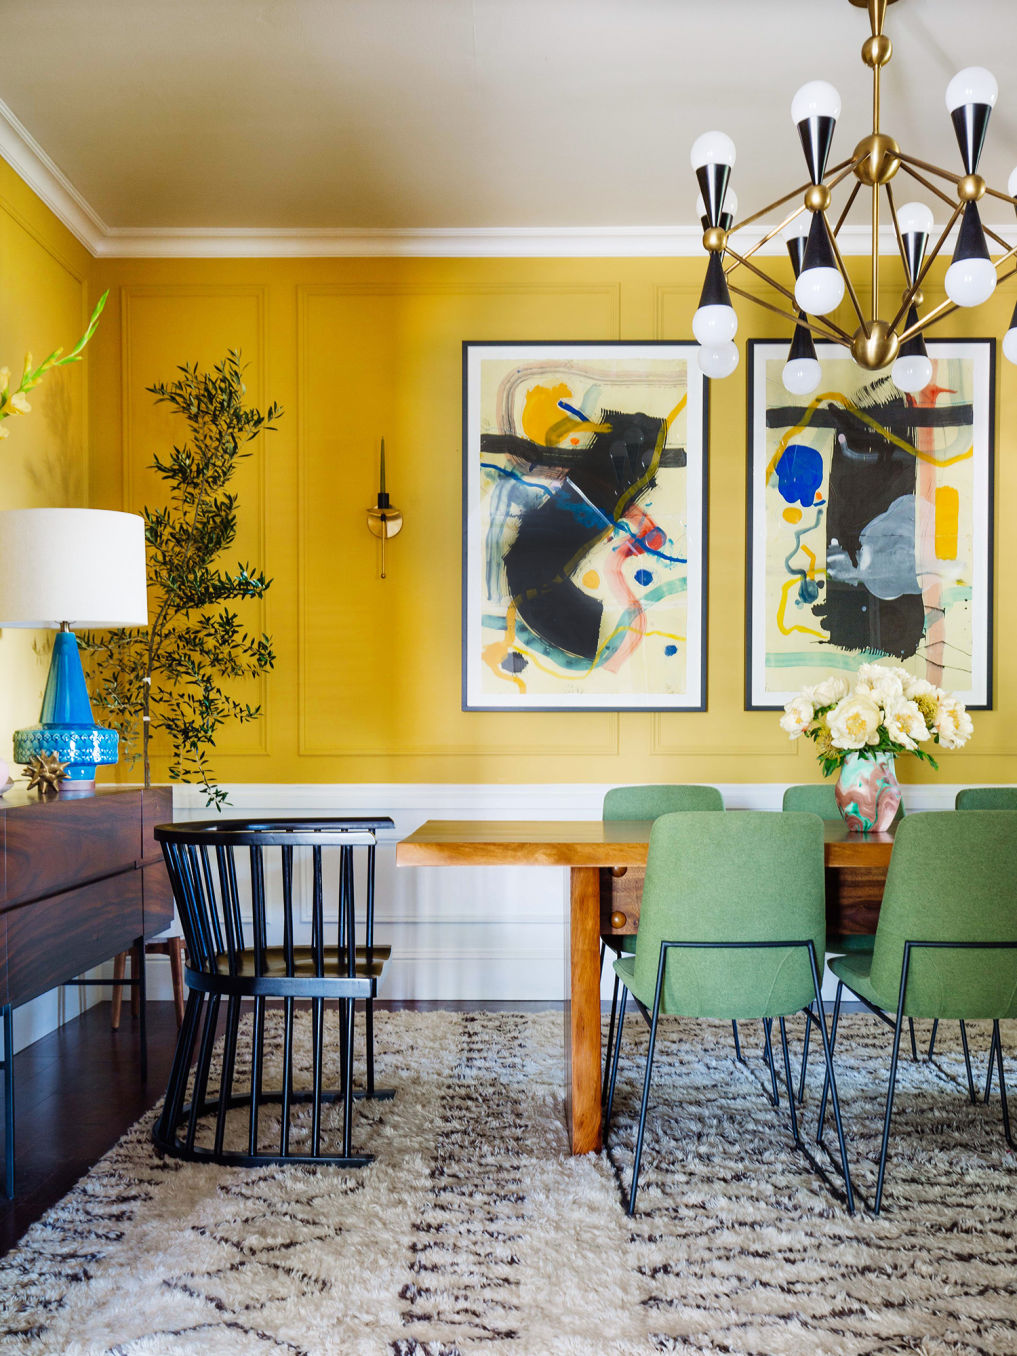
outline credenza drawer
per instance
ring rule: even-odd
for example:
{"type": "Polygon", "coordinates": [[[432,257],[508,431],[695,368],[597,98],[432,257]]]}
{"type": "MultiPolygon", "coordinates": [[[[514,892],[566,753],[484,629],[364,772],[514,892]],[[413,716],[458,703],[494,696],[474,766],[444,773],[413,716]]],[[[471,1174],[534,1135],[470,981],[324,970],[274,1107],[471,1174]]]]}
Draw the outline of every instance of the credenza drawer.
{"type": "Polygon", "coordinates": [[[15,812],[6,814],[4,854],[6,873],[5,904],[51,895],[90,878],[132,870],[142,857],[142,795],[141,790],[114,795],[49,800],[20,806],[15,812]]]}
{"type": "Polygon", "coordinates": [[[68,979],[105,962],[144,932],[141,872],[134,871],[4,911],[6,994],[0,994],[0,1001],[20,1005],[68,979]]]}

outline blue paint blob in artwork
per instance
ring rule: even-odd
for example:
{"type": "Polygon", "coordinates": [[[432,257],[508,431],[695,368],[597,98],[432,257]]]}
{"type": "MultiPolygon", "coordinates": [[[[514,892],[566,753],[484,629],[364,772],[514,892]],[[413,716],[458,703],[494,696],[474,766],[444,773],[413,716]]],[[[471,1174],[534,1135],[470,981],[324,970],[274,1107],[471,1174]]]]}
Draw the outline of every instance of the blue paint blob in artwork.
{"type": "Polygon", "coordinates": [[[678,647],[672,643],[665,646],[664,652],[666,656],[670,657],[674,656],[677,652],[678,647]]]}
{"type": "Polygon", "coordinates": [[[800,503],[803,507],[811,507],[814,503],[823,478],[823,466],[821,454],[813,448],[800,444],[790,444],[779,459],[776,468],[779,493],[788,504],[800,503]]]}
{"type": "Polygon", "coordinates": [[[816,581],[804,577],[800,582],[798,593],[800,603],[807,605],[813,604],[818,600],[819,594],[819,587],[816,581]]]}
{"type": "Polygon", "coordinates": [[[635,581],[642,586],[647,586],[653,581],[653,575],[649,570],[643,569],[636,571],[634,577],[635,581]]]}

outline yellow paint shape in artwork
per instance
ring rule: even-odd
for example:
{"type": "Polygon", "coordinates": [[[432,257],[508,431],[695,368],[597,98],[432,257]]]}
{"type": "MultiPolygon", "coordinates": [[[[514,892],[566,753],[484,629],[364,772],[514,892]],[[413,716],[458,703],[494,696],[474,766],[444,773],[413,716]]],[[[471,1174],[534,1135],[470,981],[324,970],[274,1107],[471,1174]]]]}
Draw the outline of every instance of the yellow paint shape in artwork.
{"type": "Polygon", "coordinates": [[[592,590],[598,588],[600,584],[600,576],[597,570],[590,569],[582,576],[582,582],[585,587],[592,590]]]}
{"type": "Polygon", "coordinates": [[[784,510],[783,515],[784,520],[791,524],[795,524],[801,521],[802,517],[802,511],[796,507],[789,507],[784,510]]]}
{"type": "Polygon", "coordinates": [[[935,489],[935,528],[934,537],[936,558],[942,560],[951,560],[956,558],[958,553],[959,493],[954,486],[940,486],[935,489]]]}
{"type": "MultiPolygon", "coordinates": [[[[566,413],[559,405],[559,401],[571,401],[573,393],[566,383],[558,383],[552,387],[536,385],[527,390],[521,421],[523,433],[533,442],[543,446],[555,446],[575,433],[577,421],[575,417],[566,413]]],[[[583,423],[583,432],[610,432],[610,424],[583,423]]]]}

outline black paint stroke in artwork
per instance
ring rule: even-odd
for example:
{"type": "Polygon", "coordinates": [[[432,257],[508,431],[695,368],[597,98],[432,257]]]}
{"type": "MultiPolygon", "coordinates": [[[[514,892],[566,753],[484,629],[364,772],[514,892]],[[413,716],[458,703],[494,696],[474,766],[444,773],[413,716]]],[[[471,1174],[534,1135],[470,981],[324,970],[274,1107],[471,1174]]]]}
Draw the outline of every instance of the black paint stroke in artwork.
{"type": "MultiPolygon", "coordinates": [[[[897,445],[850,410],[832,404],[814,412],[810,424],[822,413],[824,424],[834,430],[827,518],[827,574],[825,598],[812,607],[833,645],[843,650],[866,650],[903,659],[916,653],[925,631],[925,611],[917,576],[913,527],[917,476],[915,456],[897,445]]],[[[946,407],[941,411],[910,408],[894,387],[884,379],[865,388],[856,402],[859,408],[896,436],[914,447],[919,427],[930,427],[930,422],[917,416],[942,413],[941,427],[962,423],[964,406],[946,407]]]]}
{"type": "MultiPolygon", "coordinates": [[[[550,646],[592,663],[598,652],[603,604],[575,586],[571,578],[597,540],[615,523],[623,498],[648,472],[658,440],[663,438],[665,420],[638,412],[602,411],[595,422],[609,426],[610,432],[596,432],[587,446],[568,452],[568,473],[550,498],[522,513],[517,534],[504,559],[508,589],[526,626],[550,646]]],[[[527,451],[512,452],[527,464],[564,464],[564,452],[513,439],[538,455],[530,457],[527,451]]],[[[505,452],[504,439],[497,434],[498,447],[491,446],[491,435],[483,435],[481,453],[505,452]]],[[[650,479],[632,502],[642,497],[655,482],[650,479]]]]}

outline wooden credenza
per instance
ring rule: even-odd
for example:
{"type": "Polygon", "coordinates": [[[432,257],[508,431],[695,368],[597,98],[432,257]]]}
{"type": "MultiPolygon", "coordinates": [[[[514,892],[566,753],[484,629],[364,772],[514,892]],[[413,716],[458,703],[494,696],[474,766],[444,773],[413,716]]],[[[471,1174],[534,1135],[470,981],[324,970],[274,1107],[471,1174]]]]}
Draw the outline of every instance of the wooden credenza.
{"type": "Polygon", "coordinates": [[[130,949],[135,942],[163,931],[173,920],[172,892],[159,846],[153,838],[154,825],[172,820],[172,795],[170,787],[100,786],[90,794],[44,798],[17,787],[0,800],[0,1006],[5,1018],[5,1154],[8,1195],[13,1187],[13,1062],[11,1012],[21,1005],[130,949]]]}

